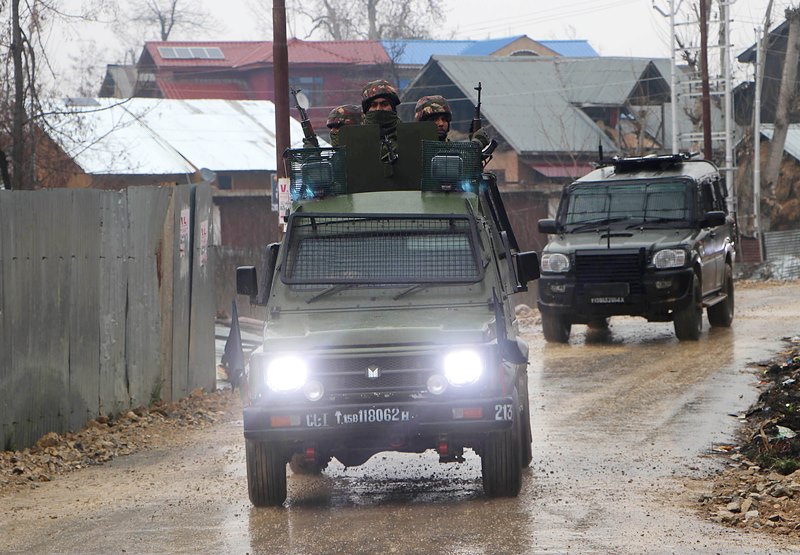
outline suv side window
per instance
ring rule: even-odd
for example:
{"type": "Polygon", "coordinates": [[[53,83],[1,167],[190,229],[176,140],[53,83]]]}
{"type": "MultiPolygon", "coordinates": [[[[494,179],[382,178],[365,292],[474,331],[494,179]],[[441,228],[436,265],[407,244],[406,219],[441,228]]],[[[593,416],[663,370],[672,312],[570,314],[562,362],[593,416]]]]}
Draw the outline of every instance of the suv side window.
{"type": "Polygon", "coordinates": [[[716,210],[727,212],[726,195],[724,189],[724,184],[720,178],[715,178],[713,182],[713,187],[715,196],[716,206],[716,210]]]}
{"type": "Polygon", "coordinates": [[[717,210],[714,196],[714,192],[710,180],[702,181],[700,188],[701,196],[701,209],[703,213],[717,210]]]}

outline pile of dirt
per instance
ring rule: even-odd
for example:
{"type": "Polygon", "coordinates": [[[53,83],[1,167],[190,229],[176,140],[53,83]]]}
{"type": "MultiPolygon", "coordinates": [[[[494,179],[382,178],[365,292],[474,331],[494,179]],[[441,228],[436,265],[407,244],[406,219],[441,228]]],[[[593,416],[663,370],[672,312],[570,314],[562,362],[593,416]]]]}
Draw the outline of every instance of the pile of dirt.
{"type": "Polygon", "coordinates": [[[0,451],[0,496],[25,487],[37,487],[38,483],[50,481],[58,475],[92,465],[102,464],[122,455],[157,447],[176,440],[189,428],[201,428],[217,422],[241,418],[241,400],[238,392],[232,394],[230,390],[218,390],[211,393],[196,390],[190,396],[175,403],[160,403],[147,408],[139,407],[114,417],[101,416],[90,421],[85,428],[76,433],[58,434],[52,431],[39,439],[34,446],[20,451],[0,451]]]}
{"type": "Polygon", "coordinates": [[[800,336],[786,340],[792,346],[769,363],[761,365],[761,382],[763,390],[756,404],[740,417],[743,422],[737,445],[723,448],[727,468],[712,480],[712,493],[700,500],[703,512],[713,520],[733,527],[762,529],[779,534],[800,537],[800,336]]]}

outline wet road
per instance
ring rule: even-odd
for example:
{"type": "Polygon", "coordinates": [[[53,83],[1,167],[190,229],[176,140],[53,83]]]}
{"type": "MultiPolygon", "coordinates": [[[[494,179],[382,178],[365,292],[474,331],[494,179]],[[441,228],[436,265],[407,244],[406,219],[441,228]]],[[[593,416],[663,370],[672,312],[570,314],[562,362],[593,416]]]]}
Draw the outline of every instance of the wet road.
{"type": "Polygon", "coordinates": [[[729,415],[743,411],[756,399],[755,376],[748,364],[769,358],[784,347],[779,339],[800,334],[800,283],[739,287],[736,317],[732,330],[706,329],[697,343],[678,343],[669,324],[649,324],[637,319],[614,319],[609,333],[587,334],[584,326],[575,326],[570,345],[546,345],[534,328],[528,336],[532,351],[529,372],[535,460],[526,472],[519,498],[489,500],[482,495],[479,459],[471,453],[461,465],[439,465],[435,455],[380,454],[361,467],[346,470],[334,461],[321,477],[290,477],[287,507],[279,509],[254,509],[247,500],[243,442],[240,421],[193,433],[180,449],[153,451],[119,459],[109,465],[88,469],[0,500],[0,552],[135,553],[435,553],[459,554],[540,553],[797,553],[800,545],[777,544],[767,535],[729,529],[700,519],[690,505],[704,490],[695,486],[686,490],[687,477],[700,477],[719,464],[708,454],[715,445],[729,441],[737,420],[729,415]]]}

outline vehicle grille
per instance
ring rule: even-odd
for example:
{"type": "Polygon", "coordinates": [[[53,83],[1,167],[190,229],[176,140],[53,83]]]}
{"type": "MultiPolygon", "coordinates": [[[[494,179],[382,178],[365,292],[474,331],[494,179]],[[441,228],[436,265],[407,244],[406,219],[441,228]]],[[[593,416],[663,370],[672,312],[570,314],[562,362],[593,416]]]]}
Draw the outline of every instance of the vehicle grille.
{"type": "Polygon", "coordinates": [[[405,356],[399,355],[381,357],[317,359],[314,364],[315,376],[321,380],[327,392],[334,395],[368,393],[372,395],[395,394],[415,394],[427,391],[427,379],[436,371],[437,365],[436,356],[414,354],[405,356]],[[368,377],[368,368],[378,369],[379,373],[378,377],[368,377]]]}
{"type": "Polygon", "coordinates": [[[611,251],[577,252],[575,256],[575,273],[578,284],[601,283],[629,283],[629,293],[633,295],[644,293],[642,283],[645,264],[645,254],[643,249],[634,251],[629,250],[625,252],[611,251]]]}

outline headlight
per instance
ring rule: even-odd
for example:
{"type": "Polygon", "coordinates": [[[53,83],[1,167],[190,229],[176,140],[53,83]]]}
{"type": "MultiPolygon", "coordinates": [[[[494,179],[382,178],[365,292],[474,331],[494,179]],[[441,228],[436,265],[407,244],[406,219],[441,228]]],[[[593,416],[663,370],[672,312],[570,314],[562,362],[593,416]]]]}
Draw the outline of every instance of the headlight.
{"type": "Polygon", "coordinates": [[[541,262],[541,270],[545,272],[562,273],[567,272],[570,268],[570,263],[569,259],[566,255],[559,253],[546,253],[542,255],[541,262]]]}
{"type": "Polygon", "coordinates": [[[476,383],[480,377],[483,371],[483,361],[481,357],[477,352],[469,350],[451,352],[444,357],[444,374],[450,384],[454,386],[470,385],[476,383]]]}
{"type": "Polygon", "coordinates": [[[278,392],[285,392],[297,390],[305,384],[307,377],[308,371],[306,363],[299,357],[292,355],[287,355],[276,358],[269,362],[266,374],[266,382],[268,387],[272,390],[278,392]]]}
{"type": "Polygon", "coordinates": [[[684,266],[686,258],[686,252],[681,249],[665,249],[657,252],[653,258],[653,262],[656,268],[660,269],[680,267],[684,266]]]}

